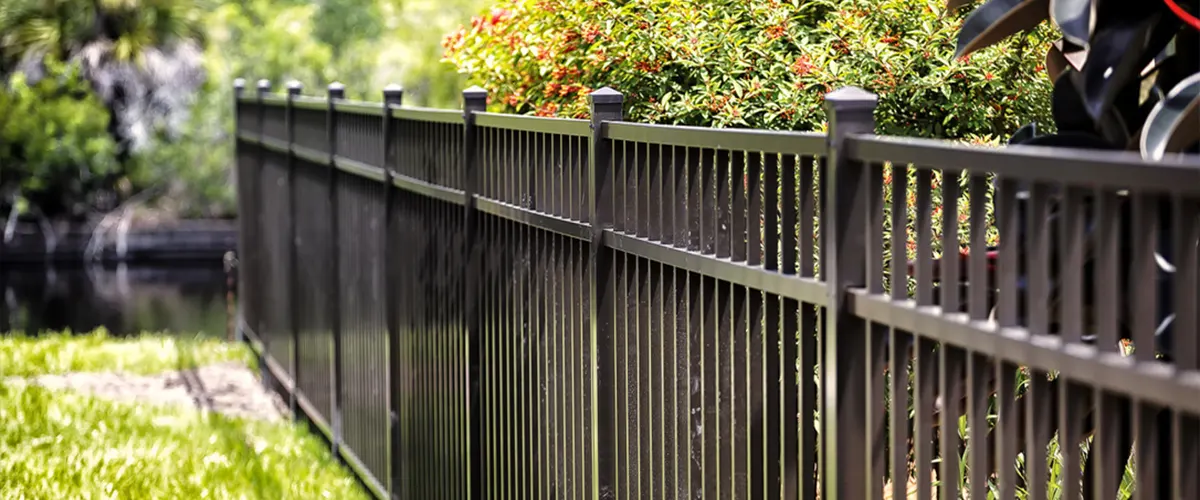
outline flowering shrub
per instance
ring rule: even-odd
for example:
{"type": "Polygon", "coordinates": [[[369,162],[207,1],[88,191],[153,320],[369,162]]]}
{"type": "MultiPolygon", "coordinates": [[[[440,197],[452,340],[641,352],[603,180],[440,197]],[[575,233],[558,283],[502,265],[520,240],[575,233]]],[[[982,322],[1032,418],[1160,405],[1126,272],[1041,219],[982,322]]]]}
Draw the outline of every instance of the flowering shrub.
{"type": "Polygon", "coordinates": [[[492,111],[580,118],[588,115],[587,93],[604,85],[625,93],[629,121],[707,126],[811,130],[823,127],[822,95],[840,86],[855,85],[879,94],[879,128],[887,134],[956,138],[974,135],[1003,135],[1030,121],[1048,122],[1050,82],[1040,65],[1049,37],[1044,29],[955,61],[952,56],[962,15],[944,13],[942,0],[771,0],[755,1],[713,0],[503,0],[500,5],[444,38],[445,59],[490,93],[492,111]]]}

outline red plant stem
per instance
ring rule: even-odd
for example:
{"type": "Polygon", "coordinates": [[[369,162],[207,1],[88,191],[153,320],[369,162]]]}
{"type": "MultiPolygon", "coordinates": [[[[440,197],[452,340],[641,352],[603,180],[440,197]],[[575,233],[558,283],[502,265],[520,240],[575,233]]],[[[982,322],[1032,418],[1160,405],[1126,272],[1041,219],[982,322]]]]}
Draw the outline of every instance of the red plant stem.
{"type": "Polygon", "coordinates": [[[1163,0],[1172,11],[1179,18],[1194,29],[1200,30],[1200,20],[1183,9],[1173,0],[1163,0]]]}

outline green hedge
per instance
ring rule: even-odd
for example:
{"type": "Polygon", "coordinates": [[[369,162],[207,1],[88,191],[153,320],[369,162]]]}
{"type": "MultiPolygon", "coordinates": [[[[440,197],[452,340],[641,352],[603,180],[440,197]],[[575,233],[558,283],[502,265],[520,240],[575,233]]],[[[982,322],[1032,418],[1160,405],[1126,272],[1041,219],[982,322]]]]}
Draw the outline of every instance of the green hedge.
{"type": "Polygon", "coordinates": [[[507,0],[444,39],[445,59],[492,94],[491,110],[551,116],[584,117],[587,113],[587,93],[605,84],[626,94],[630,121],[707,126],[813,130],[823,127],[822,95],[846,84],[862,87],[880,94],[879,125],[888,134],[954,138],[1007,134],[1028,121],[1048,122],[1050,82],[1041,67],[1049,35],[1041,30],[957,61],[952,58],[962,15],[944,13],[941,0],[810,0],[806,1],[662,0],[596,0],[577,2],[562,0],[507,0]]]}

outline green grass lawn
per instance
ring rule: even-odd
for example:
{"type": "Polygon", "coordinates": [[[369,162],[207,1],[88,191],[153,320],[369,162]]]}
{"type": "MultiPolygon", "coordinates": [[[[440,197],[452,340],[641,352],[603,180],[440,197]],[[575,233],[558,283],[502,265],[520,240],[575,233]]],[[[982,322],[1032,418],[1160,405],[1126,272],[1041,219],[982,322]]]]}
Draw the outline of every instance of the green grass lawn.
{"type": "Polygon", "coordinates": [[[68,332],[32,337],[17,333],[0,335],[0,377],[13,376],[28,376],[74,372],[117,371],[135,374],[150,374],[179,369],[184,363],[194,363],[199,366],[226,361],[239,360],[253,367],[254,357],[245,346],[210,337],[190,337],[175,335],[147,333],[137,337],[115,338],[102,329],[85,335],[72,335],[68,332]]]}
{"type": "Polygon", "coordinates": [[[336,462],[322,441],[298,425],[244,420],[203,413],[186,407],[122,403],[66,391],[52,391],[21,382],[3,382],[3,377],[24,376],[71,371],[123,371],[146,374],[179,368],[181,359],[201,365],[212,362],[252,358],[247,349],[215,340],[183,340],[176,337],[148,335],[128,340],[108,338],[102,333],[82,337],[52,336],[41,339],[14,337],[0,338],[0,450],[0,498],[9,499],[345,499],[367,498],[365,492],[345,469],[336,462]]]}

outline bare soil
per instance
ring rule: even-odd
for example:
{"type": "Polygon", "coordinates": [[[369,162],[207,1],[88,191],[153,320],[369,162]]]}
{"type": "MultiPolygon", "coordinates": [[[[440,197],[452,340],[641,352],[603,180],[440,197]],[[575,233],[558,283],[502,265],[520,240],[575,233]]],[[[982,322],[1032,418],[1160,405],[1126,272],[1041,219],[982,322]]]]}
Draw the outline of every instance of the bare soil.
{"type": "Polygon", "coordinates": [[[277,421],[287,418],[287,405],[277,395],[266,389],[256,375],[240,362],[226,362],[188,370],[167,372],[150,376],[108,372],[93,373],[77,372],[58,375],[44,375],[25,379],[5,380],[9,383],[25,381],[50,389],[66,389],[114,400],[128,402],[183,405],[209,412],[216,412],[230,417],[277,421]]]}

